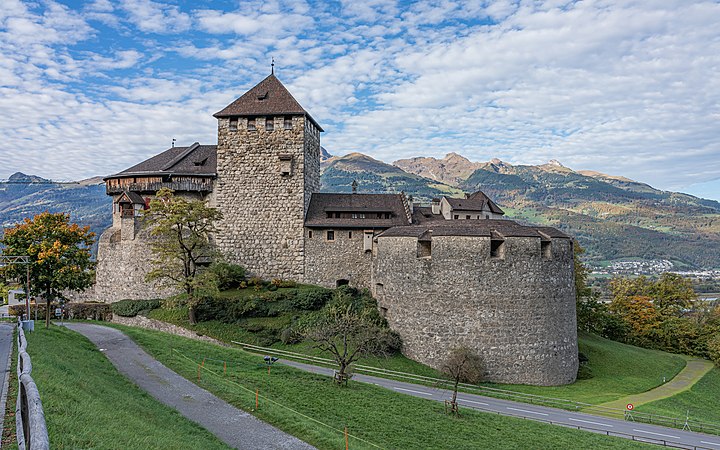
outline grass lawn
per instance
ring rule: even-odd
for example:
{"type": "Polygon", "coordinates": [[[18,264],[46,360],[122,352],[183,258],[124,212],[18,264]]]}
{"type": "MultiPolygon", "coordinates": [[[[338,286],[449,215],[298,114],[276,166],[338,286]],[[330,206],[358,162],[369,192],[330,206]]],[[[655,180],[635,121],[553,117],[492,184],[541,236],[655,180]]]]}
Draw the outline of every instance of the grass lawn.
{"type": "Polygon", "coordinates": [[[669,380],[684,368],[686,363],[683,357],[665,352],[645,349],[612,341],[589,333],[579,333],[579,351],[588,356],[593,379],[579,380],[570,385],[554,387],[524,386],[516,385],[495,385],[504,389],[594,404],[598,404],[617,399],[630,394],[644,392],[663,384],[663,376],[669,380]]]}
{"type": "Polygon", "coordinates": [[[407,396],[371,385],[351,382],[348,387],[337,387],[329,378],[304,372],[282,365],[274,366],[269,376],[261,358],[238,349],[224,347],[149,330],[113,325],[125,332],[149,353],[175,371],[233,404],[322,449],[338,449],[344,446],[342,431],[347,426],[351,435],[349,448],[412,448],[435,449],[504,448],[639,448],[643,444],[530,421],[465,410],[459,419],[445,415],[442,403],[407,396]],[[197,380],[198,363],[205,358],[205,364],[200,381],[197,380]],[[255,389],[260,393],[260,410],[255,410],[255,389]],[[227,374],[223,374],[223,361],[227,361],[227,374]]]}
{"type": "MultiPolygon", "coordinates": [[[[224,449],[229,448],[205,429],[191,422],[172,409],[163,405],[137,387],[120,374],[97,348],[81,335],[61,327],[53,326],[49,329],[39,326],[35,332],[26,334],[33,367],[32,375],[38,387],[43,405],[52,449],[86,448],[111,449],[224,449]]],[[[14,398],[7,401],[14,403],[14,398]]]]}
{"type": "MultiPolygon", "coordinates": [[[[485,385],[520,392],[593,404],[598,404],[617,399],[630,394],[645,392],[662,384],[664,376],[669,380],[685,367],[685,361],[681,356],[659,351],[645,349],[616,342],[588,333],[579,333],[579,348],[589,359],[589,365],[594,376],[590,379],[580,380],[568,386],[550,387],[483,383],[485,385]]],[[[222,323],[217,321],[202,322],[190,327],[187,318],[187,310],[183,308],[169,310],[165,309],[157,309],[150,312],[149,317],[173,323],[228,343],[235,341],[257,344],[254,334],[235,324],[222,323]]],[[[376,357],[366,357],[361,360],[360,364],[432,377],[441,377],[438,371],[398,354],[388,358],[376,357]]],[[[329,357],[313,348],[308,342],[288,346],[281,343],[272,344],[273,348],[316,356],[329,357]]]]}
{"type": "Polygon", "coordinates": [[[720,425],[720,369],[716,367],[709,372],[690,389],[674,396],[646,404],[636,408],[640,411],[673,417],[684,416],[688,410],[691,418],[698,421],[709,422],[720,425]]]}

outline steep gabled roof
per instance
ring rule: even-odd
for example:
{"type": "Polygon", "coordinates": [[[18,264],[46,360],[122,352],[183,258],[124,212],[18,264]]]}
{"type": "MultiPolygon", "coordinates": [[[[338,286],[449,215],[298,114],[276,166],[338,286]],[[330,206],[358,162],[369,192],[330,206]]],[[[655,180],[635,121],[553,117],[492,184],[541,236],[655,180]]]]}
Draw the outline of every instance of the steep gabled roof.
{"type": "Polygon", "coordinates": [[[305,115],[320,131],[324,131],[319,125],[292,95],[273,73],[240,97],[220,111],[214,114],[216,118],[236,116],[261,116],[284,115],[305,115]]]}
{"type": "Polygon", "coordinates": [[[367,228],[387,228],[400,225],[409,225],[409,221],[406,213],[402,194],[354,194],[332,193],[313,193],[310,202],[306,216],[305,223],[306,227],[367,228]],[[343,218],[328,218],[328,212],[348,212],[367,213],[366,219],[343,218]],[[387,219],[380,219],[372,218],[372,215],[379,213],[390,213],[391,217],[387,219]]]}
{"type": "Polygon", "coordinates": [[[159,175],[183,175],[210,176],[214,177],[216,174],[216,145],[201,145],[197,142],[188,147],[173,147],[159,154],[123,171],[105,178],[105,179],[132,176],[159,175]]]}
{"type": "Polygon", "coordinates": [[[510,220],[478,219],[480,220],[452,220],[436,221],[415,225],[394,227],[384,231],[379,237],[406,237],[427,238],[427,233],[432,236],[467,236],[499,238],[510,237],[534,237],[544,239],[546,235],[552,238],[570,239],[570,237],[556,229],[549,227],[524,226],[510,220]]]}
{"type": "Polygon", "coordinates": [[[453,210],[476,211],[490,210],[492,212],[496,214],[504,215],[504,211],[497,206],[490,198],[481,191],[468,195],[466,199],[458,198],[445,197],[453,210]]]}

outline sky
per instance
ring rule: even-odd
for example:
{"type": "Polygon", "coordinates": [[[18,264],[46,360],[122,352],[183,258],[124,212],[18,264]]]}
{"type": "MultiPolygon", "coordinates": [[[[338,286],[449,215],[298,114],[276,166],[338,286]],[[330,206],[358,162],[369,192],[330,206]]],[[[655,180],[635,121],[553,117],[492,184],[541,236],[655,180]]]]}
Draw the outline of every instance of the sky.
{"type": "Polygon", "coordinates": [[[271,58],[275,57],[275,74],[323,127],[322,144],[332,155],[361,152],[387,162],[415,156],[441,156],[454,151],[478,162],[497,158],[513,164],[540,164],[554,159],[569,167],[625,176],[657,187],[720,200],[720,3],[713,1],[669,0],[525,1],[451,1],[396,2],[391,0],[291,1],[154,1],[150,0],[36,1],[0,0],[0,179],[18,171],[63,181],[116,173],[170,147],[173,137],[179,146],[217,143],[215,114],[269,74],[271,58]]]}

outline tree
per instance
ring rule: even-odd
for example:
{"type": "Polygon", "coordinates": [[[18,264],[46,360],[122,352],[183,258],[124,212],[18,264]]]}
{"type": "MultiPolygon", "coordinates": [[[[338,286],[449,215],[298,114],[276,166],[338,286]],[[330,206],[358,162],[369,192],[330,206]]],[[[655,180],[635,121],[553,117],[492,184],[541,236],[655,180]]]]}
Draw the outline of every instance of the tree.
{"type": "MultiPolygon", "coordinates": [[[[69,214],[43,212],[32,219],[26,218],[24,222],[6,230],[0,243],[4,248],[3,252],[7,255],[28,255],[30,259],[30,295],[43,296],[46,301],[46,327],[49,327],[51,302],[63,298],[63,290],[81,291],[92,285],[94,277],[90,248],[93,244],[95,234],[91,232],[89,226],[81,227],[75,223],[70,224],[69,214]]],[[[21,278],[25,277],[26,271],[25,266],[9,265],[2,269],[7,276],[21,278]]]]}
{"type": "Polygon", "coordinates": [[[674,273],[663,273],[660,278],[649,286],[649,294],[653,298],[653,302],[661,315],[666,318],[682,316],[685,311],[691,308],[697,298],[690,279],[674,273]]]}
{"type": "Polygon", "coordinates": [[[155,239],[150,243],[154,258],[151,262],[154,268],[145,276],[147,281],[158,281],[163,284],[178,288],[188,296],[189,321],[192,325],[196,323],[195,309],[200,298],[204,295],[217,289],[217,281],[212,271],[207,271],[203,268],[218,255],[210,237],[216,230],[215,223],[223,217],[220,211],[206,205],[202,200],[191,200],[174,196],[172,189],[162,188],[149,205],[149,209],[144,212],[143,222],[155,239]]]}
{"type": "Polygon", "coordinates": [[[459,414],[457,399],[458,387],[461,382],[477,384],[482,379],[483,371],[483,367],[481,358],[469,348],[463,346],[453,349],[441,367],[441,371],[453,380],[453,395],[450,404],[451,413],[459,414]]]}
{"type": "Polygon", "coordinates": [[[306,338],[314,342],[314,347],[330,354],[339,367],[334,380],[339,384],[346,382],[349,377],[348,372],[351,365],[359,360],[361,356],[369,354],[385,354],[392,350],[400,347],[400,337],[390,330],[374,308],[363,307],[346,296],[343,298],[341,293],[341,298],[316,314],[314,320],[305,326],[302,334],[306,338]]]}
{"type": "Polygon", "coordinates": [[[658,330],[661,322],[657,310],[653,304],[650,297],[641,295],[634,295],[630,296],[621,296],[614,298],[610,305],[609,310],[623,320],[629,329],[629,336],[624,340],[641,345],[651,345],[653,342],[652,336],[654,331],[658,330]]]}

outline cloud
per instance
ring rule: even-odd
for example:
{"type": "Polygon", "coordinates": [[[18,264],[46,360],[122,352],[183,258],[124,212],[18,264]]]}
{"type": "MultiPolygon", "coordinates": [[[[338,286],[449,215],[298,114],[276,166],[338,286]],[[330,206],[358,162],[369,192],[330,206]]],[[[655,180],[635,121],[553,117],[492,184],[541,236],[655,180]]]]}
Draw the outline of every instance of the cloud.
{"type": "Polygon", "coordinates": [[[121,0],[120,4],[120,8],[126,12],[130,21],[137,26],[138,29],[144,32],[159,33],[176,33],[185,31],[189,29],[191,25],[191,19],[189,14],[180,11],[177,6],[171,5],[150,0],[121,0]]]}

